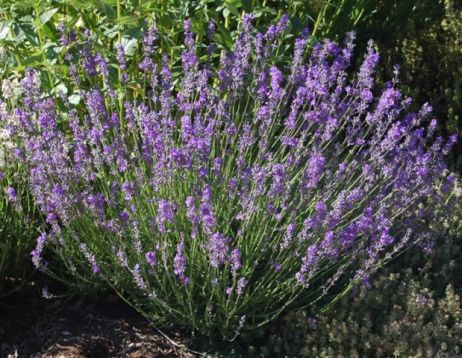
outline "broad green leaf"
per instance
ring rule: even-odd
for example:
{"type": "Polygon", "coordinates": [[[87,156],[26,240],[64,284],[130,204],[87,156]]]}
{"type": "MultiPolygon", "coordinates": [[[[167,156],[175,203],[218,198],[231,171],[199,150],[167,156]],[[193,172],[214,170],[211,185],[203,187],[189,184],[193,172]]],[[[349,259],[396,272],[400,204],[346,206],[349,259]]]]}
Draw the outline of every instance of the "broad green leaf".
{"type": "Polygon", "coordinates": [[[116,25],[110,28],[107,28],[104,33],[105,36],[111,39],[116,37],[121,29],[120,25],[116,25]]]}
{"type": "Polygon", "coordinates": [[[70,96],[69,95],[68,99],[70,103],[75,105],[79,104],[80,100],[81,100],[81,96],[78,94],[74,94],[70,96]]]}
{"type": "Polygon", "coordinates": [[[10,27],[10,22],[6,21],[1,21],[0,24],[0,40],[3,40],[7,38],[9,33],[10,27]]]}
{"type": "Polygon", "coordinates": [[[33,9],[33,2],[24,1],[20,1],[20,2],[15,3],[15,7],[19,10],[26,11],[33,9]]]}
{"type": "Polygon", "coordinates": [[[114,9],[114,8],[116,5],[116,1],[113,1],[113,3],[109,3],[108,1],[100,1],[95,3],[95,5],[110,19],[116,19],[117,17],[117,13],[114,9]]]}
{"type": "Polygon", "coordinates": [[[237,17],[241,17],[240,16],[239,12],[236,6],[231,3],[227,3],[226,8],[227,6],[228,11],[232,14],[237,17]]]}
{"type": "Polygon", "coordinates": [[[53,92],[57,94],[62,93],[67,94],[68,92],[68,90],[65,84],[63,83],[59,83],[53,90],[53,92]]]}
{"type": "Polygon", "coordinates": [[[47,23],[59,9],[57,8],[53,8],[44,12],[40,15],[40,20],[42,24],[43,25],[47,23]]]}
{"type": "Polygon", "coordinates": [[[192,17],[191,20],[192,28],[194,33],[202,35],[205,35],[206,32],[203,25],[204,24],[203,20],[200,19],[196,17],[192,17]]]}
{"type": "Polygon", "coordinates": [[[129,16],[123,16],[115,20],[115,22],[118,24],[129,26],[134,26],[138,25],[140,18],[141,17],[129,16]]]}
{"type": "Polygon", "coordinates": [[[117,0],[98,0],[108,6],[116,6],[117,4],[117,0]]]}
{"type": "Polygon", "coordinates": [[[232,38],[227,30],[224,27],[223,29],[219,28],[217,32],[215,32],[214,37],[216,39],[217,43],[221,45],[227,49],[231,49],[233,46],[233,42],[232,38]]]}
{"type": "Polygon", "coordinates": [[[24,36],[25,36],[30,43],[35,46],[38,46],[39,42],[37,36],[37,35],[33,27],[26,23],[19,25],[19,32],[24,36]]]}
{"type": "Polygon", "coordinates": [[[173,21],[172,17],[167,15],[163,15],[157,20],[157,24],[163,27],[171,27],[173,23],[173,21]]]}
{"type": "Polygon", "coordinates": [[[50,25],[52,24],[50,22],[49,24],[45,24],[43,27],[43,30],[47,38],[54,40],[56,40],[57,39],[55,31],[54,32],[50,25]]]}
{"type": "Polygon", "coordinates": [[[122,44],[124,48],[125,54],[128,56],[133,56],[135,53],[137,48],[138,40],[134,38],[129,39],[125,38],[122,39],[122,44]]]}
{"type": "Polygon", "coordinates": [[[240,7],[244,4],[242,4],[242,0],[226,0],[226,3],[229,5],[230,4],[236,7],[240,7]]]}
{"type": "Polygon", "coordinates": [[[26,65],[30,67],[38,67],[43,64],[43,59],[41,55],[34,55],[26,57],[22,61],[24,66],[25,65],[26,65]]]}

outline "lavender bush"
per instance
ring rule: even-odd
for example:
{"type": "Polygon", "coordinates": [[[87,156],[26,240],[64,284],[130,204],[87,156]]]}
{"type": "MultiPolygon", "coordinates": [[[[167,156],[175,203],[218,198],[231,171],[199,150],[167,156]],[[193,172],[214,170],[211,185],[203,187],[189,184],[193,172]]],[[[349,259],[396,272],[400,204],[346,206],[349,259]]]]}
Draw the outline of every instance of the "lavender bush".
{"type": "Polygon", "coordinates": [[[437,189],[445,185],[443,156],[453,144],[433,135],[437,122],[430,117],[431,106],[425,104],[418,113],[408,113],[411,98],[403,98],[394,79],[381,92],[374,87],[374,74],[379,58],[372,41],[358,74],[350,79],[346,72],[352,56],[354,34],[348,34],[343,46],[328,40],[314,46],[306,30],[295,40],[292,64],[287,69],[277,65],[278,54],[286,45],[282,36],[287,24],[287,16],[261,34],[256,32],[248,15],[231,53],[221,51],[212,43],[214,24],[210,24],[208,42],[196,45],[190,23],[186,21],[181,77],[173,77],[169,57],[158,58],[156,48],[157,33],[154,27],[146,31],[140,62],[130,61],[121,45],[115,50],[119,68],[110,68],[103,54],[94,52],[92,35],[87,31],[82,42],[63,34],[62,40],[75,86],[57,100],[40,90],[35,71],[29,70],[22,81],[23,95],[20,105],[10,107],[3,120],[20,145],[17,149],[29,171],[30,191],[47,220],[49,230],[42,232],[32,253],[34,265],[62,278],[64,265],[79,285],[109,285],[146,316],[162,322],[174,322],[205,334],[218,333],[231,340],[241,331],[258,328],[289,310],[336,299],[407,246],[424,239],[422,221],[432,213],[423,207],[428,197],[438,201],[437,189]],[[60,268],[47,265],[41,254],[50,247],[63,259],[60,268]],[[220,55],[219,69],[210,65],[220,55]]]}

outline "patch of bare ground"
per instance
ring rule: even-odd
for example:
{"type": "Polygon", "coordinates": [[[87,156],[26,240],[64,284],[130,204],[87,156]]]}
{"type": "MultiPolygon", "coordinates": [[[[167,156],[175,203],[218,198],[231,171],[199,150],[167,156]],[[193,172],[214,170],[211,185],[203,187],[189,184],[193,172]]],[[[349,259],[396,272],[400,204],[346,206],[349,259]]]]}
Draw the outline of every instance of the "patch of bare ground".
{"type": "MultiPolygon", "coordinates": [[[[98,357],[117,357],[138,358],[161,357],[193,357],[196,356],[187,350],[177,346],[158,332],[148,321],[126,306],[114,300],[96,304],[56,299],[52,300],[24,299],[22,294],[21,297],[10,297],[0,305],[0,357],[7,357],[87,358],[98,357]]],[[[181,336],[178,330],[171,329],[165,333],[174,341],[182,346],[188,346],[188,340],[181,336]]]]}

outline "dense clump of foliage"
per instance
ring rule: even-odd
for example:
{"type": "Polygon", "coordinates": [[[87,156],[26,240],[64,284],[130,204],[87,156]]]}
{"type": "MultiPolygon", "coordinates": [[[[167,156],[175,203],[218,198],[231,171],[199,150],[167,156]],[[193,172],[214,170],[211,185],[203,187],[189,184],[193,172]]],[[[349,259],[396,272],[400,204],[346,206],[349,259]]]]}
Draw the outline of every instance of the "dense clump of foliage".
{"type": "Polygon", "coordinates": [[[18,158],[27,169],[31,192],[49,227],[38,238],[31,257],[35,266],[63,279],[63,265],[79,285],[108,285],[145,315],[159,321],[174,322],[205,334],[217,332],[231,340],[241,331],[255,329],[278,317],[282,312],[335,299],[368,276],[408,245],[428,239],[421,223],[433,213],[418,207],[429,199],[439,201],[438,187],[445,191],[455,177],[444,178],[444,159],[454,142],[434,135],[437,124],[430,116],[431,108],[426,103],[417,114],[408,110],[412,100],[401,95],[395,78],[382,89],[374,87],[374,74],[379,58],[372,42],[357,75],[350,79],[347,72],[352,56],[354,34],[348,35],[343,46],[327,40],[312,47],[308,31],[303,31],[295,41],[289,66],[278,66],[275,60],[285,43],[283,35],[289,23],[286,16],[262,33],[253,28],[251,16],[246,16],[231,51],[220,51],[212,40],[216,24],[209,23],[208,40],[198,46],[189,21],[185,22],[180,75],[173,76],[170,58],[158,55],[158,30],[153,26],[145,29],[142,56],[138,61],[127,61],[125,45],[119,45],[114,56],[118,68],[110,68],[105,54],[94,50],[96,39],[88,29],[83,35],[62,28],[63,57],[73,82],[67,94],[60,90],[56,98],[40,88],[39,74],[30,68],[21,82],[22,95],[14,105],[4,99],[2,120],[18,158]],[[48,247],[63,259],[58,268],[48,264],[41,255],[48,247]],[[219,69],[210,65],[216,55],[219,59],[219,69]]]}
{"type": "Polygon", "coordinates": [[[274,326],[269,338],[264,345],[253,348],[253,355],[262,357],[281,356],[314,357],[349,356],[353,357],[370,356],[386,357],[391,356],[429,356],[452,357],[461,355],[462,320],[461,299],[452,286],[448,285],[443,295],[439,296],[430,287],[416,279],[417,272],[405,271],[401,273],[380,274],[375,280],[372,288],[364,286],[354,294],[350,295],[329,313],[315,317],[302,313],[290,314],[278,326],[274,326]]]}

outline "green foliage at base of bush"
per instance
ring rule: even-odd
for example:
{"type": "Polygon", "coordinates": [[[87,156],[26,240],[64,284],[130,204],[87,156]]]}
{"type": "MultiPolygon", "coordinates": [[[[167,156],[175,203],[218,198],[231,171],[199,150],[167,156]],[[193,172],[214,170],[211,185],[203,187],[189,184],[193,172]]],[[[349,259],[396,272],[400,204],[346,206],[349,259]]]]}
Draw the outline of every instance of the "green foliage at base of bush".
{"type": "Polygon", "coordinates": [[[316,318],[311,318],[305,313],[294,314],[286,317],[283,325],[284,329],[273,332],[266,346],[260,349],[257,355],[264,356],[316,357],[363,357],[367,356],[382,357],[396,356],[401,357],[458,357],[462,351],[462,313],[460,295],[456,294],[452,286],[448,285],[443,296],[439,296],[416,278],[412,270],[399,274],[395,273],[385,274],[376,279],[372,289],[364,286],[346,299],[334,310],[316,318]]]}

